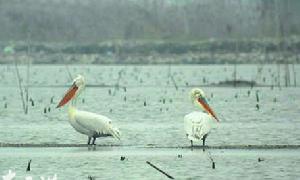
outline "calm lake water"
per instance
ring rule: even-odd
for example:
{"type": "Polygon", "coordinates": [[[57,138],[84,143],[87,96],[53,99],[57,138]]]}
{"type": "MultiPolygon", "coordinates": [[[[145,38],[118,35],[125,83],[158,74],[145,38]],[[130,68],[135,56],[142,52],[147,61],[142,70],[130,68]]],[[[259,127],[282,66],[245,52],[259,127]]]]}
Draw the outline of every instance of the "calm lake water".
{"type": "MultiPolygon", "coordinates": [[[[29,105],[29,114],[24,116],[14,66],[1,65],[0,70],[0,142],[16,144],[24,143],[41,144],[83,144],[87,143],[87,137],[76,132],[69,124],[67,118],[67,108],[55,109],[56,105],[71,83],[67,68],[72,75],[82,74],[85,78],[88,85],[84,93],[79,98],[78,108],[108,116],[119,127],[122,134],[121,141],[110,138],[97,139],[96,143],[113,147],[98,147],[94,150],[89,150],[85,147],[45,148],[0,148],[0,176],[9,169],[17,170],[17,176],[24,176],[28,160],[33,159],[31,175],[49,175],[54,173],[58,174],[59,179],[70,179],[75,176],[79,179],[87,179],[88,175],[94,176],[98,179],[164,179],[165,177],[144,162],[150,161],[168,172],[177,179],[273,179],[295,179],[300,178],[300,149],[270,150],[209,150],[216,163],[216,169],[212,170],[207,151],[176,148],[190,146],[183,132],[183,116],[192,111],[196,110],[191,103],[188,94],[192,87],[201,87],[209,99],[210,104],[221,119],[221,123],[215,125],[207,140],[207,145],[221,146],[230,145],[279,145],[283,144],[292,145],[300,145],[300,87],[284,87],[285,67],[279,68],[275,65],[237,65],[236,78],[249,81],[254,80],[263,87],[217,87],[210,84],[233,79],[234,75],[234,67],[230,65],[156,66],[94,66],[90,65],[64,66],[49,66],[33,65],[30,70],[30,81],[29,96],[34,102],[34,106],[29,105]],[[280,82],[281,88],[277,87],[272,88],[271,85],[278,85],[278,73],[280,73],[280,82]],[[259,111],[256,107],[256,92],[259,97],[259,111]],[[127,161],[119,161],[122,155],[127,157],[127,161]],[[262,157],[266,161],[258,162],[258,157],[262,157]],[[182,154],[183,158],[178,158],[177,154],[182,154]],[[160,148],[146,148],[154,146],[160,148]],[[46,108],[48,113],[43,113],[46,108]]],[[[20,66],[20,72],[26,85],[26,67],[20,66]]],[[[296,76],[300,83],[300,66],[296,65],[295,70],[296,76]]],[[[291,85],[294,86],[294,74],[290,65],[290,73],[291,85]]]]}

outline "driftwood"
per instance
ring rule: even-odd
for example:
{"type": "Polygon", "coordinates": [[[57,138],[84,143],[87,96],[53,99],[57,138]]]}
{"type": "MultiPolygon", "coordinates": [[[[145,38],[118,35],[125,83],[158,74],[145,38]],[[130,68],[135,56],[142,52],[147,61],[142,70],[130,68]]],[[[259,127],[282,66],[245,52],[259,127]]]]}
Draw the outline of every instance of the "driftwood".
{"type": "Polygon", "coordinates": [[[156,166],[150,162],[148,161],[145,162],[150,165],[152,167],[166,176],[170,179],[174,179],[174,177],[173,177],[167,173],[156,166]]]}

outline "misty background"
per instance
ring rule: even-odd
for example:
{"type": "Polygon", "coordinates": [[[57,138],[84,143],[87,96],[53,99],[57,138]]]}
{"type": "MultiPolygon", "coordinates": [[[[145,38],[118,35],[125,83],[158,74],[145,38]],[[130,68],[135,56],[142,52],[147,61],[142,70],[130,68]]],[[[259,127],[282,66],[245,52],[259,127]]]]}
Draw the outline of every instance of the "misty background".
{"type": "Polygon", "coordinates": [[[8,46],[14,46],[14,58],[21,62],[28,58],[34,63],[147,63],[263,63],[300,63],[299,57],[300,41],[300,1],[296,0],[201,0],[92,0],[85,1],[75,0],[0,0],[0,33],[1,63],[10,63],[10,57],[6,55],[4,49],[8,46]]]}

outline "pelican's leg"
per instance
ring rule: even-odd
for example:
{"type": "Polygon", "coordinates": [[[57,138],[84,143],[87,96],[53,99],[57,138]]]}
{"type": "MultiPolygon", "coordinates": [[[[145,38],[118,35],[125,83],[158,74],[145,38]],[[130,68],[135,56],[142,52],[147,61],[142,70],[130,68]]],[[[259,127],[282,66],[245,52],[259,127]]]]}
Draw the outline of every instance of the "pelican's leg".
{"type": "Polygon", "coordinates": [[[205,145],[205,141],[208,135],[209,134],[205,134],[202,139],[203,141],[203,148],[205,145]]]}
{"type": "Polygon", "coordinates": [[[93,137],[92,145],[95,145],[96,137],[93,137]]]}
{"type": "Polygon", "coordinates": [[[86,144],[90,145],[91,137],[88,137],[88,143],[86,144]]]}
{"type": "Polygon", "coordinates": [[[191,151],[193,151],[193,142],[194,141],[190,140],[191,144],[191,151]]]}

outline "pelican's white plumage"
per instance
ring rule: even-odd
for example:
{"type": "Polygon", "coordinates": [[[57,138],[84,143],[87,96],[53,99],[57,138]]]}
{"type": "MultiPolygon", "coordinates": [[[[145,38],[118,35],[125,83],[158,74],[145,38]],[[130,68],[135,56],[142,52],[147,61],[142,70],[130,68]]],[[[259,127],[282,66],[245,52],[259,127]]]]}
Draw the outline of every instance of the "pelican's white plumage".
{"type": "Polygon", "coordinates": [[[205,140],[209,133],[212,127],[212,123],[214,118],[218,123],[219,121],[213,110],[211,108],[207,102],[204,92],[201,89],[197,88],[193,88],[190,93],[190,97],[192,101],[192,103],[198,107],[202,108],[205,112],[197,111],[192,112],[188,114],[184,117],[184,129],[187,137],[191,142],[191,146],[193,146],[193,141],[198,141],[203,140],[203,147],[205,144],[205,140]]]}
{"type": "Polygon", "coordinates": [[[210,132],[212,125],[211,123],[213,122],[211,116],[206,113],[200,112],[195,111],[186,115],[184,118],[184,129],[186,133],[188,139],[192,141],[198,141],[202,140],[203,136],[204,136],[210,132]]]}
{"type": "Polygon", "coordinates": [[[120,134],[119,130],[115,127],[113,127],[112,122],[108,117],[94,113],[83,111],[78,110],[73,107],[69,107],[69,120],[71,125],[79,132],[87,135],[90,137],[99,137],[112,136],[118,139],[120,139],[120,134]]]}
{"type": "Polygon", "coordinates": [[[93,139],[92,145],[93,143],[94,145],[96,138],[101,137],[112,136],[118,139],[120,139],[120,133],[118,129],[112,125],[112,120],[105,116],[94,113],[79,110],[75,107],[77,98],[85,86],[85,82],[83,76],[79,75],[74,79],[73,84],[60,102],[58,106],[56,107],[61,107],[66,104],[70,101],[72,102],[69,106],[68,112],[69,118],[69,122],[74,129],[80,133],[84,134],[88,136],[88,144],[90,144],[90,141],[92,137],[93,139]]]}

